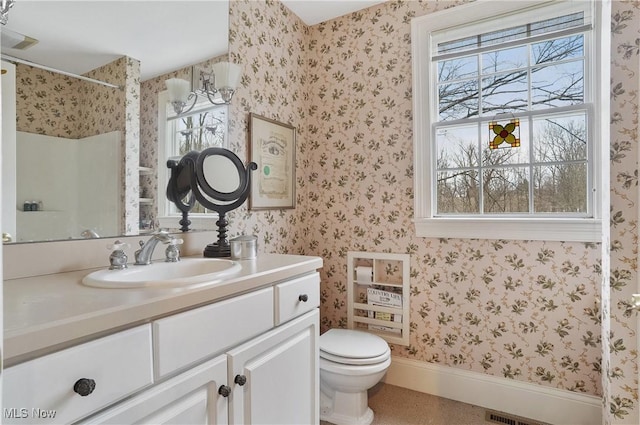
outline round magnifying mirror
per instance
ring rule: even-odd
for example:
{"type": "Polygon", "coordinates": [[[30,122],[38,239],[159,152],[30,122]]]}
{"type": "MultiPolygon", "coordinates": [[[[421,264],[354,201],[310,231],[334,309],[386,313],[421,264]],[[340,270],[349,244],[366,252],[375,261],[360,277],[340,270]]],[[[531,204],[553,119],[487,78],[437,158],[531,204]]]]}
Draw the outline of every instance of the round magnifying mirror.
{"type": "Polygon", "coordinates": [[[233,152],[220,148],[208,148],[201,153],[197,160],[196,171],[197,177],[203,193],[207,196],[220,201],[232,201],[239,198],[244,192],[246,188],[246,179],[244,166],[240,160],[233,152]]]}
{"type": "Polygon", "coordinates": [[[206,182],[216,191],[223,193],[231,193],[238,189],[240,182],[240,175],[234,163],[229,158],[219,155],[210,155],[203,162],[203,175],[206,182]]]}

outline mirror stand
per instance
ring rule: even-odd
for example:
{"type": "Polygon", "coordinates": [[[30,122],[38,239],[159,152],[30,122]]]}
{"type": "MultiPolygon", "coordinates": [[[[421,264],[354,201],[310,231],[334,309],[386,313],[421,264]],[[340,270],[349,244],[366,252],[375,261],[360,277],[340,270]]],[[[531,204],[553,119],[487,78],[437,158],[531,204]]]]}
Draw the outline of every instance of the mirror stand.
{"type": "Polygon", "coordinates": [[[227,238],[227,227],[229,223],[224,212],[219,213],[219,219],[215,222],[218,227],[218,241],[213,243],[209,244],[205,247],[203,255],[206,257],[230,257],[230,246],[229,242],[227,238]]]}
{"type": "Polygon", "coordinates": [[[184,172],[183,169],[192,170],[198,153],[194,151],[187,154],[179,160],[170,158],[167,162],[167,167],[171,170],[171,174],[167,189],[166,195],[169,201],[173,202],[181,213],[183,218],[179,221],[181,232],[188,232],[191,222],[188,218],[189,213],[195,204],[196,199],[191,190],[189,172],[184,172]],[[184,202],[185,198],[188,201],[184,202]]]}
{"type": "Polygon", "coordinates": [[[235,153],[223,148],[212,147],[206,149],[201,152],[193,151],[185,155],[179,160],[168,160],[167,165],[171,170],[171,175],[167,189],[167,196],[182,212],[183,218],[179,223],[187,230],[190,223],[187,217],[196,200],[204,207],[217,212],[218,240],[206,246],[203,253],[204,257],[230,257],[230,246],[227,237],[227,228],[229,223],[226,217],[226,213],[235,209],[244,203],[249,195],[251,172],[257,169],[257,163],[251,162],[245,166],[235,153]],[[227,188],[229,180],[233,182],[231,191],[227,188]],[[188,203],[182,202],[189,194],[188,203]]]}
{"type": "Polygon", "coordinates": [[[189,227],[191,223],[192,222],[188,219],[188,215],[190,210],[184,210],[186,211],[181,211],[182,215],[182,217],[179,223],[181,225],[180,229],[182,232],[186,232],[190,230],[189,227]]]}

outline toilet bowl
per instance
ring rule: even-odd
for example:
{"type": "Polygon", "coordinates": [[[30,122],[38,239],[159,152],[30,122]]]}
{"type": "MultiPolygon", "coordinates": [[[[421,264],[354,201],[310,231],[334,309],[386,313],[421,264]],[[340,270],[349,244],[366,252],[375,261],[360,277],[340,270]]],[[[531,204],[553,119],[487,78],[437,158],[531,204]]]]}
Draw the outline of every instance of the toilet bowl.
{"type": "Polygon", "coordinates": [[[320,419],[338,425],[368,425],[372,422],[374,415],[372,410],[368,406],[368,397],[367,390],[377,384],[383,377],[391,362],[389,347],[385,340],[375,335],[361,331],[341,329],[332,329],[320,336],[320,419]]]}

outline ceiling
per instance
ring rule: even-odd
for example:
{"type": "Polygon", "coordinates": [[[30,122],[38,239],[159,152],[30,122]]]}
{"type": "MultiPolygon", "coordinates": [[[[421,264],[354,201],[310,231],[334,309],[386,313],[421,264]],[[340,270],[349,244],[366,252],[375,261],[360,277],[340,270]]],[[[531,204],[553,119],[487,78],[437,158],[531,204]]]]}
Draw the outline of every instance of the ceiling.
{"type": "Polygon", "coordinates": [[[367,8],[374,5],[382,3],[387,0],[280,0],[285,5],[299,17],[308,25],[313,25],[359,10],[367,8]]]}
{"type": "MultiPolygon", "coordinates": [[[[75,0],[69,1],[47,0],[17,0],[9,14],[7,29],[38,39],[37,44],[25,50],[2,48],[2,53],[76,74],[82,74],[125,55],[141,61],[141,80],[145,80],[226,53],[228,49],[228,0],[175,0],[135,1],[115,0],[107,1],[75,0]]],[[[287,0],[282,2],[307,24],[312,25],[383,2],[385,0],[287,0]]]]}

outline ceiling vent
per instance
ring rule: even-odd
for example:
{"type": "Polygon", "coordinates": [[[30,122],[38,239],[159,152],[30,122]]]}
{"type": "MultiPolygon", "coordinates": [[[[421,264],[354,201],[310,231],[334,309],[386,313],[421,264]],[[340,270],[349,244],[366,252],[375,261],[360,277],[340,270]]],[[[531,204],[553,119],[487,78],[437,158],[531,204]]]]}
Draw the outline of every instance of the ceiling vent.
{"type": "Polygon", "coordinates": [[[24,50],[29,48],[38,43],[38,40],[34,38],[15,32],[3,27],[1,30],[1,45],[2,49],[11,49],[24,50]]]}

